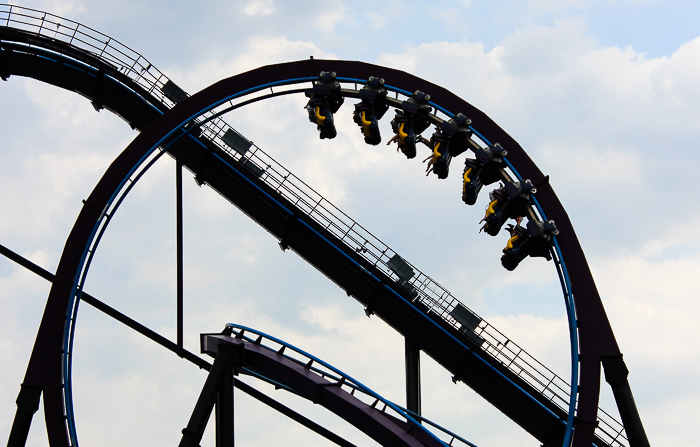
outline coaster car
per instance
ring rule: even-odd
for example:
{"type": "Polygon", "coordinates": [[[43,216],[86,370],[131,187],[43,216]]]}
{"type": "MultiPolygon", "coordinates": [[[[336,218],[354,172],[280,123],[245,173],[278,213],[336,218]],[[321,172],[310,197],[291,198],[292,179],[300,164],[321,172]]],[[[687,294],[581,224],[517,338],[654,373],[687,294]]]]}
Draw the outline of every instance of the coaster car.
{"type": "Polygon", "coordinates": [[[525,257],[543,257],[551,261],[551,254],[552,238],[559,233],[553,220],[537,221],[529,220],[526,227],[522,227],[518,219],[518,223],[514,226],[510,224],[508,229],[511,235],[503,252],[501,259],[502,266],[512,272],[525,257]]]}
{"type": "Polygon", "coordinates": [[[426,170],[426,175],[433,171],[440,179],[446,179],[449,173],[449,168],[452,158],[464,152],[469,146],[468,142],[472,132],[469,127],[471,120],[459,112],[456,116],[448,121],[443,121],[440,126],[432,136],[429,145],[433,150],[433,154],[424,160],[428,162],[426,170]]]}
{"type": "Polygon", "coordinates": [[[336,79],[336,72],[321,72],[318,81],[314,82],[312,90],[306,93],[309,100],[305,107],[308,113],[310,122],[315,123],[319,132],[320,139],[331,139],[337,137],[337,132],[334,123],[333,114],[337,112],[344,100],[340,90],[341,88],[340,84],[336,79]]]}
{"type": "Polygon", "coordinates": [[[481,220],[485,223],[482,228],[488,235],[496,236],[507,219],[511,218],[515,219],[522,216],[526,215],[528,208],[532,202],[531,194],[537,192],[529,179],[521,182],[508,182],[504,185],[490,193],[490,197],[491,201],[487,207],[485,217],[481,220]]]}
{"type": "Polygon", "coordinates": [[[472,131],[470,127],[471,120],[461,113],[457,113],[454,117],[447,121],[443,121],[440,125],[440,128],[443,134],[446,135],[450,142],[450,148],[449,152],[453,158],[461,154],[471,147],[469,141],[472,135],[472,131]]]}
{"type": "Polygon", "coordinates": [[[433,153],[423,161],[428,163],[426,169],[426,176],[432,172],[436,174],[440,180],[447,178],[449,171],[449,167],[452,157],[450,153],[450,140],[438,130],[430,137],[429,146],[433,151],[433,153]]]}
{"type": "Polygon", "coordinates": [[[353,116],[354,122],[359,125],[363,134],[366,143],[372,145],[377,145],[381,142],[381,138],[378,123],[390,106],[386,103],[387,90],[383,87],[385,81],[381,78],[377,78],[372,76],[360,91],[359,95],[362,102],[355,104],[355,110],[353,116]]]}
{"type": "Polygon", "coordinates": [[[416,157],[416,143],[424,140],[420,139],[420,134],[427,129],[430,123],[428,117],[431,110],[429,103],[430,95],[417,91],[407,100],[403,101],[395,117],[391,122],[392,129],[395,135],[387,144],[397,141],[398,149],[409,159],[416,157]]]}
{"type": "Polygon", "coordinates": [[[482,186],[491,184],[497,182],[500,178],[500,171],[503,166],[503,157],[508,153],[497,143],[488,147],[475,149],[476,159],[467,158],[465,161],[465,168],[463,174],[463,190],[462,197],[464,202],[469,205],[474,205],[482,186]]]}

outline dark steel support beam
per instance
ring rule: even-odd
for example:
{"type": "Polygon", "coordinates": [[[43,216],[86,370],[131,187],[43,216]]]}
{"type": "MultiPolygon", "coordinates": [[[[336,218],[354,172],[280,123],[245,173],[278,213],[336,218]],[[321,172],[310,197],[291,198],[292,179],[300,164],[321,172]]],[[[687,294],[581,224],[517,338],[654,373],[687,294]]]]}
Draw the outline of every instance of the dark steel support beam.
{"type": "Polygon", "coordinates": [[[5,53],[5,49],[0,49],[0,77],[3,81],[7,81],[10,75],[6,73],[5,68],[4,70],[4,65],[3,58],[4,60],[3,54],[5,53]]]}
{"type": "Polygon", "coordinates": [[[406,401],[407,409],[421,416],[421,395],[420,372],[420,348],[413,342],[405,337],[405,365],[406,387],[406,401]]]}
{"type": "Polygon", "coordinates": [[[331,431],[300,414],[247,384],[235,379],[234,386],[252,397],[276,410],[286,416],[298,423],[308,428],[339,446],[344,447],[357,447],[356,445],[348,441],[331,431]]]}
{"type": "MultiPolygon", "coordinates": [[[[233,363],[232,354],[228,352],[229,361],[227,362],[226,369],[222,378],[216,402],[216,447],[234,447],[234,392],[233,363]]],[[[221,346],[217,357],[230,348],[221,346]]]]}
{"type": "Polygon", "coordinates": [[[617,356],[603,357],[602,362],[605,374],[605,379],[611,386],[626,433],[631,447],[651,447],[637,409],[627,377],[629,372],[621,355],[617,356]]]}
{"type": "Polygon", "coordinates": [[[22,383],[20,392],[16,402],[17,406],[17,410],[11,430],[8,442],[8,447],[24,447],[26,442],[34,413],[38,410],[40,402],[41,390],[41,386],[26,385],[22,383]]]}
{"type": "Polygon", "coordinates": [[[183,304],[184,287],[183,274],[183,221],[182,198],[182,163],[178,160],[176,163],[176,209],[177,269],[177,339],[178,355],[182,358],[183,346],[183,317],[184,313],[183,304]]]}
{"type": "MultiPolygon", "coordinates": [[[[17,406],[17,410],[11,430],[7,446],[10,447],[25,447],[28,434],[34,414],[39,408],[41,392],[41,386],[22,384],[20,392],[16,401],[17,406]]],[[[0,244],[0,254],[22,266],[45,279],[53,282],[53,275],[25,258],[0,244]]]]}
{"type": "Polygon", "coordinates": [[[231,371],[231,356],[229,351],[223,350],[219,350],[196,404],[186,428],[181,431],[183,435],[178,447],[198,447],[216,401],[221,385],[222,379],[227,372],[231,371]]]}
{"type": "Polygon", "coordinates": [[[54,280],[54,275],[41,267],[35,264],[27,259],[4,246],[0,244],[0,254],[11,260],[21,266],[27,269],[41,277],[51,282],[54,280]]]}
{"type": "MultiPolygon", "coordinates": [[[[240,380],[234,380],[234,386],[243,392],[320,435],[332,442],[342,447],[357,447],[357,446],[279,402],[240,380]]],[[[87,293],[83,292],[81,300],[150,339],[174,353],[178,353],[176,344],[111,307],[87,293]]],[[[39,276],[51,282],[54,280],[54,275],[18,254],[1,245],[0,246],[0,254],[33,272],[39,276]]],[[[200,368],[208,371],[213,367],[210,363],[187,350],[183,350],[183,357],[200,368]]],[[[23,447],[26,442],[26,433],[20,444],[12,444],[8,443],[8,447],[13,446],[23,447]]],[[[18,433],[21,425],[17,424],[18,433]]],[[[31,423],[31,415],[28,422],[31,423]]],[[[28,387],[23,384],[23,388],[28,387]]]]}

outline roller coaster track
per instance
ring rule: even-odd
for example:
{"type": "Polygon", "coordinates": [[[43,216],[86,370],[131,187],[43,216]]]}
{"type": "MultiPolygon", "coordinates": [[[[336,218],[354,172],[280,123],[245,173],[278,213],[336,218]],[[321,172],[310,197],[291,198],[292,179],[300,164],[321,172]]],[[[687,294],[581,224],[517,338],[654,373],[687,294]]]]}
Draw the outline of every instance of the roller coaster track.
{"type": "MultiPolygon", "coordinates": [[[[91,100],[96,109],[106,108],[116,113],[136,129],[145,130],[115,162],[117,173],[107,172],[86,205],[68,241],[56,276],[64,279],[54,284],[24,384],[41,384],[45,398],[45,413],[52,445],[67,445],[60,432],[66,432],[65,415],[71,444],[76,446],[69,390],[60,400],[51,388],[57,377],[70,383],[70,358],[61,359],[63,369],[47,368],[47,372],[37,375],[32,365],[49,358],[56,365],[56,355],[64,346],[69,356],[76,308],[72,299],[79,293],[89,262],[105,227],[130,188],[122,189],[126,179],[137,179],[151,164],[142,165],[155,148],[163,148],[196,175],[198,182],[207,183],[279,239],[282,246],[291,248],[407,338],[546,445],[561,445],[566,430],[571,387],[483,320],[473,332],[466,334],[451,313],[460,304],[447,290],[409,263],[416,274],[408,281],[402,281],[389,262],[397,254],[255,146],[243,154],[231,149],[230,134],[243,138],[217,116],[223,112],[208,106],[222,96],[218,90],[256,94],[245,97],[240,94],[229,95],[225,105],[230,109],[272,96],[308,91],[293,86],[313,81],[321,70],[338,71],[345,83],[361,83],[370,75],[381,76],[406,89],[394,87],[397,96],[415,88],[430,92],[440,105],[464,112],[478,122],[481,133],[508,146],[510,162],[539,187],[537,197],[563,233],[558,237],[576,293],[576,319],[593,323],[585,329],[594,337],[581,336],[580,351],[587,354],[580,364],[581,382],[587,394],[579,393],[575,445],[645,445],[626,440],[623,425],[596,408],[601,360],[621,358],[579,246],[566,215],[544,177],[514,141],[481,112],[437,86],[398,71],[372,65],[342,61],[303,61],[258,69],[221,82],[185,101],[189,96],[141,56],[120,43],[85,26],[49,14],[5,4],[0,7],[0,74],[4,80],[13,75],[30,77],[77,92],[91,100]],[[56,349],[56,342],[39,343],[49,332],[65,334],[62,345],[56,349]],[[86,244],[76,251],[79,241],[78,226],[86,244]],[[59,323],[46,316],[51,313],[62,316],[59,323]],[[91,255],[82,252],[85,245],[90,246],[91,255]]],[[[357,97],[357,89],[345,89],[344,96],[357,97]]]]}
{"type": "MultiPolygon", "coordinates": [[[[202,352],[216,357],[219,343],[243,345],[245,350],[244,360],[238,368],[239,373],[253,376],[280,388],[322,405],[342,416],[354,413],[361,418],[371,417],[384,426],[390,427],[394,430],[381,430],[393,438],[385,440],[383,445],[396,445],[403,438],[410,444],[415,443],[427,446],[444,446],[444,442],[422,427],[418,421],[434,428],[449,438],[449,445],[477,446],[458,435],[382,397],[355,379],[320,359],[290,344],[267,334],[245,326],[229,323],[222,334],[201,334],[202,352]],[[407,436],[408,431],[414,433],[407,436]],[[348,404],[352,409],[348,410],[348,404]]],[[[353,424],[362,430],[364,423],[353,424]]]]}
{"type": "MultiPolygon", "coordinates": [[[[318,375],[323,379],[330,380],[339,387],[349,389],[350,394],[354,396],[356,391],[373,403],[369,406],[376,409],[378,405],[383,404],[382,412],[392,410],[404,418],[411,418],[431,426],[450,437],[448,445],[452,445],[455,441],[473,447],[477,447],[465,439],[427,419],[383,398],[367,387],[346,374],[314,356],[286,342],[257,330],[239,324],[227,323],[225,333],[230,328],[231,333],[237,338],[262,347],[288,359],[307,370],[318,375]],[[293,355],[285,354],[286,349],[293,351],[293,355]],[[266,340],[275,347],[261,343],[266,340]],[[251,337],[245,334],[255,335],[255,339],[251,337]]],[[[292,392],[298,394],[298,391],[267,376],[261,376],[261,378],[279,387],[283,387],[292,392]]],[[[257,376],[259,376],[259,372],[252,368],[243,367],[242,372],[257,376]]],[[[218,339],[221,334],[211,334],[218,339]]],[[[282,375],[279,380],[287,380],[282,375]]],[[[206,348],[201,350],[206,353],[206,348]]]]}

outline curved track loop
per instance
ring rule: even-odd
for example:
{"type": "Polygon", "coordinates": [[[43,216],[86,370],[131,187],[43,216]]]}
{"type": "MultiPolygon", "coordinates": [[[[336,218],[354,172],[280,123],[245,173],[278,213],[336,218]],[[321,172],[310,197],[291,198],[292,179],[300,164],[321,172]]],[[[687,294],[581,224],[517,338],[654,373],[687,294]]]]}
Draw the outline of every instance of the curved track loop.
{"type": "MultiPolygon", "coordinates": [[[[164,143],[163,137],[218,100],[264,83],[299,77],[313,77],[321,70],[336,71],[347,77],[365,79],[372,75],[390,79],[393,85],[409,90],[417,89],[430,92],[434,101],[447,109],[461,111],[470,117],[483,135],[492,141],[498,141],[509,150],[509,160],[522,176],[531,179],[538,187],[537,198],[549,217],[556,220],[560,233],[558,238],[571,277],[580,329],[582,391],[579,396],[575,445],[591,445],[596,413],[601,359],[606,356],[620,357],[618,349],[584,257],[567,216],[545,178],[515,141],[482,113],[446,90],[403,72],[357,62],[311,60],[265,67],[222,81],[183,102],[136,139],[109,169],[85,205],[67,243],[47,305],[25,380],[25,385],[38,385],[43,388],[46,418],[52,445],[67,445],[61,393],[60,342],[64,330],[63,323],[85,245],[111,196],[149,149],[164,143]],[[51,364],[50,368],[38,368],[37,364],[51,364]]],[[[182,141],[168,150],[195,173],[231,200],[236,195],[235,203],[274,234],[314,264],[330,256],[335,264],[346,264],[337,271],[322,270],[331,278],[378,314],[403,313],[392,325],[409,338],[420,338],[405,324],[422,320],[414,311],[396,299],[402,291],[392,290],[391,282],[368,283],[363,263],[329,243],[333,239],[296,214],[279,216],[280,208],[270,201],[269,188],[255,184],[257,179],[246,170],[240,171],[222,157],[226,155],[205,144],[193,149],[182,141]],[[351,270],[343,256],[350,258],[351,270]],[[319,247],[327,253],[314,253],[319,247]]],[[[98,106],[109,104],[110,87],[92,73],[79,73],[55,60],[35,57],[39,49],[16,51],[9,40],[50,48],[80,60],[93,59],[91,64],[107,71],[113,68],[67,45],[8,29],[2,29],[3,48],[0,74],[29,76],[83,93],[98,106]]],[[[481,381],[483,395],[547,445],[555,445],[562,411],[535,404],[534,419],[523,403],[499,402],[498,396],[489,396],[488,387],[503,387],[503,378],[508,375],[494,364],[470,379],[462,354],[457,362],[440,362],[477,390],[481,381]],[[489,378],[489,368],[497,372],[498,379],[489,378]]],[[[134,127],[142,129],[166,108],[149,99],[149,94],[139,95],[140,86],[131,86],[116,69],[111,76],[140,96],[148,106],[127,104],[117,90],[109,108],[125,118],[134,127]]],[[[435,348],[421,343],[421,348],[437,359],[454,352],[436,352],[435,348]]],[[[518,389],[538,393],[526,384],[516,384],[518,389]]],[[[437,331],[436,341],[446,335],[437,331]]],[[[294,206],[287,203],[285,208],[294,210],[294,206]]]]}

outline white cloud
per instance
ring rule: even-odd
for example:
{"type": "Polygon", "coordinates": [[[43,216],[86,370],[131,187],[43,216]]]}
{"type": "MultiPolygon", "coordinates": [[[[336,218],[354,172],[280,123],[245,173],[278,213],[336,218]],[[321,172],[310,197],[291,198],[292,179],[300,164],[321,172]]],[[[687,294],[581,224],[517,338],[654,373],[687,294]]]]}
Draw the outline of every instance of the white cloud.
{"type": "Polygon", "coordinates": [[[383,15],[377,12],[373,11],[365,14],[370,24],[373,29],[382,29],[386,27],[386,23],[383,15]]]}
{"type": "Polygon", "coordinates": [[[244,12],[248,15],[256,15],[265,16],[273,13],[276,11],[273,0],[253,0],[244,8],[244,12]]]}
{"type": "Polygon", "coordinates": [[[568,11],[574,8],[584,8],[594,2],[590,0],[566,0],[562,1],[548,0],[532,0],[528,2],[531,9],[537,12],[541,12],[560,13],[568,11]]]}
{"type": "MultiPolygon", "coordinates": [[[[645,259],[644,253],[650,253],[645,247],[639,250],[641,254],[603,260],[592,260],[593,271],[610,320],[615,331],[617,340],[630,371],[629,379],[651,443],[656,443],[685,438],[683,424],[699,419],[700,412],[688,403],[700,399],[700,391],[690,378],[697,376],[700,370],[697,360],[700,353],[696,344],[690,341],[699,339],[700,335],[694,316],[700,311],[697,292],[700,287],[696,273],[700,267],[700,260],[695,249],[689,256],[681,256],[677,259],[657,260],[645,259]],[[677,417],[668,418],[669,411],[674,411],[677,417]]],[[[696,441],[688,439],[690,445],[696,441]]]]}
{"type": "Polygon", "coordinates": [[[345,21],[349,19],[350,15],[346,9],[344,3],[339,1],[331,1],[326,2],[324,10],[315,18],[316,27],[323,32],[334,32],[337,25],[341,20],[345,21]]]}
{"type": "Polygon", "coordinates": [[[700,88],[695,81],[700,73],[700,63],[697,58],[700,51],[700,37],[699,37],[681,46],[670,58],[663,58],[657,69],[652,74],[654,93],[663,100],[668,111],[677,110],[670,118],[676,120],[680,119],[682,123],[686,123],[684,118],[689,118],[697,114],[697,105],[700,98],[700,88]]]}
{"type": "MultiPolygon", "coordinates": [[[[61,0],[48,0],[42,2],[37,8],[42,11],[48,11],[55,15],[63,17],[67,17],[72,14],[75,14],[86,11],[84,7],[80,2],[61,0]]],[[[11,4],[16,4],[19,6],[25,6],[24,2],[18,2],[12,1],[11,4]]]]}
{"type": "Polygon", "coordinates": [[[568,151],[563,151],[561,146],[551,144],[541,148],[541,155],[546,158],[551,168],[551,172],[556,172],[557,177],[565,178],[569,182],[589,185],[582,194],[589,192],[591,187],[606,190],[623,188],[629,190],[643,187],[644,179],[639,156],[622,148],[611,147],[603,142],[598,143],[592,142],[580,142],[576,152],[568,151]]]}

